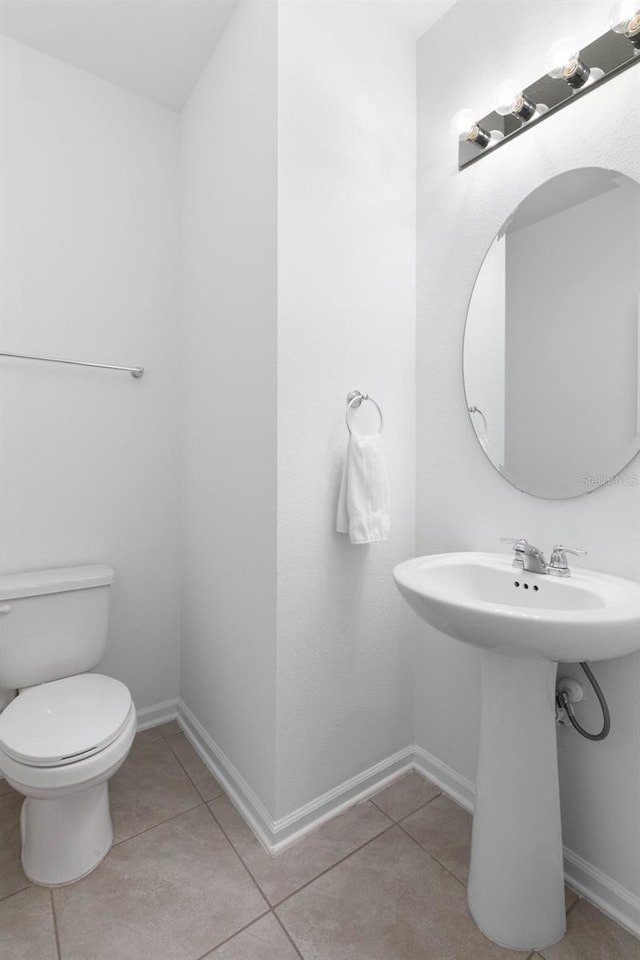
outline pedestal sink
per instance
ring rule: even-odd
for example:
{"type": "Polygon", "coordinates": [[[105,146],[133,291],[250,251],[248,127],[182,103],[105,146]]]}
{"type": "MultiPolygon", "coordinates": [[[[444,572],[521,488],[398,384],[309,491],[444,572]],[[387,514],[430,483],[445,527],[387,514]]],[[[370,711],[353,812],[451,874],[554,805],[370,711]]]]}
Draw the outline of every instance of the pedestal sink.
{"type": "Polygon", "coordinates": [[[510,949],[541,950],[561,939],[565,931],[564,886],[555,720],[555,681],[558,662],[612,659],[640,649],[640,584],[580,568],[566,579],[514,569],[510,556],[468,552],[419,557],[399,564],[392,573],[401,593],[423,620],[444,633],[482,650],[482,709],[468,898],[471,913],[480,929],[492,940],[510,949]]]}

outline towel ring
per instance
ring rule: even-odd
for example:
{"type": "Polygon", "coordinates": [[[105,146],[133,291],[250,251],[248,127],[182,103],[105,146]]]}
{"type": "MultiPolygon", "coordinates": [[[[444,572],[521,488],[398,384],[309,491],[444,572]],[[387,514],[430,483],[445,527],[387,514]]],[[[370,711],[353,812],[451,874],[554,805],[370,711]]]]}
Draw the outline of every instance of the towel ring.
{"type": "Polygon", "coordinates": [[[349,416],[352,411],[359,408],[364,401],[369,401],[374,405],[378,413],[380,420],[378,434],[382,433],[384,424],[382,410],[376,401],[366,393],[356,390],[352,390],[347,396],[347,405],[345,419],[347,428],[350,434],[353,433],[349,420],[349,416]]]}

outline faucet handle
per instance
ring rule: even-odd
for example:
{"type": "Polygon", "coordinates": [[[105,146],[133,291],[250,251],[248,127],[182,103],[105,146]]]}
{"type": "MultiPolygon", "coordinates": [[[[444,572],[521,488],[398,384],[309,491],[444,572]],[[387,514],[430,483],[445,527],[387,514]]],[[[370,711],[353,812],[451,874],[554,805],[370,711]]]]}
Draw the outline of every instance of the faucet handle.
{"type": "Polygon", "coordinates": [[[553,563],[554,556],[561,560],[561,555],[568,553],[578,556],[586,556],[588,551],[574,547],[557,544],[553,547],[551,558],[553,563]]]}
{"type": "Polygon", "coordinates": [[[512,544],[515,554],[512,565],[518,569],[524,569],[524,560],[523,558],[527,548],[530,546],[528,542],[525,538],[515,538],[501,537],[500,542],[512,544]]]}
{"type": "Polygon", "coordinates": [[[553,549],[551,555],[548,572],[554,575],[566,577],[570,576],[570,572],[566,554],[569,553],[578,556],[587,556],[587,551],[569,546],[556,544],[553,549]]]}

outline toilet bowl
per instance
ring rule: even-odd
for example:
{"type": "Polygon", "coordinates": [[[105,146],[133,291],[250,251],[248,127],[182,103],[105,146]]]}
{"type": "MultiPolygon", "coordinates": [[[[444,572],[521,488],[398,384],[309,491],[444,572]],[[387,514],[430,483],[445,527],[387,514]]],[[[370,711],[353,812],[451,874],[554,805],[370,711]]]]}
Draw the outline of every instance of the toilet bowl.
{"type": "Polygon", "coordinates": [[[100,664],[106,649],[113,569],[104,563],[79,566],[19,572],[0,576],[0,688],[20,692],[0,713],[0,770],[12,786],[25,797],[21,814],[22,860],[26,875],[35,883],[53,885],[69,883],[92,871],[108,852],[113,836],[108,794],[108,780],[124,762],[136,731],[136,713],[128,688],[118,680],[91,671],[100,664]]]}
{"type": "Polygon", "coordinates": [[[127,687],[119,681],[99,674],[85,673],[28,687],[0,713],[0,767],[9,784],[25,797],[21,813],[22,861],[26,876],[37,884],[56,885],[71,883],[93,870],[109,851],[113,837],[108,795],[108,780],[124,762],[136,732],[136,711],[127,687]]]}

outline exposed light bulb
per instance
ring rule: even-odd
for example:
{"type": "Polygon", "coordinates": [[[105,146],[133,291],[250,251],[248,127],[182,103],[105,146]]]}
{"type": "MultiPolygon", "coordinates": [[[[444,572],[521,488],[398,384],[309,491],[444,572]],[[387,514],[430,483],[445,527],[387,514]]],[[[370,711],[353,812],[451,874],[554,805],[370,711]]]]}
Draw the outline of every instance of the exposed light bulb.
{"type": "Polygon", "coordinates": [[[581,60],[578,45],[575,39],[571,37],[563,37],[554,43],[547,52],[547,74],[554,79],[564,79],[571,88],[575,90],[580,89],[588,83],[601,78],[605,74],[598,68],[590,68],[581,60]]]}
{"type": "Polygon", "coordinates": [[[512,112],[512,106],[517,97],[521,95],[523,87],[517,79],[511,78],[504,81],[499,87],[496,92],[496,99],[497,101],[496,112],[502,116],[505,116],[512,112]]]}
{"type": "Polygon", "coordinates": [[[613,32],[625,35],[636,49],[640,49],[640,0],[618,0],[613,5],[610,12],[609,20],[610,26],[613,32]]]}
{"type": "Polygon", "coordinates": [[[565,65],[574,60],[579,60],[580,53],[577,42],[571,37],[563,37],[556,41],[547,51],[547,72],[549,76],[555,79],[561,79],[564,73],[565,65]]]}
{"type": "Polygon", "coordinates": [[[479,125],[477,121],[477,113],[470,109],[462,109],[455,114],[451,123],[451,129],[455,136],[461,141],[467,140],[484,150],[491,142],[491,133],[479,125]]]}
{"type": "Polygon", "coordinates": [[[497,101],[496,112],[503,116],[512,115],[523,122],[527,122],[547,110],[543,104],[537,105],[523,92],[523,86],[517,79],[511,78],[503,82],[498,89],[496,96],[497,101]]]}
{"type": "Polygon", "coordinates": [[[460,139],[466,139],[468,133],[476,123],[476,118],[477,114],[471,109],[466,108],[457,112],[452,119],[451,124],[451,131],[460,139]]]}

